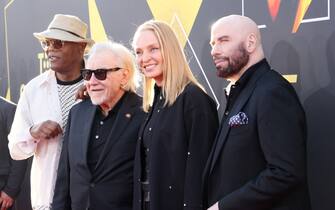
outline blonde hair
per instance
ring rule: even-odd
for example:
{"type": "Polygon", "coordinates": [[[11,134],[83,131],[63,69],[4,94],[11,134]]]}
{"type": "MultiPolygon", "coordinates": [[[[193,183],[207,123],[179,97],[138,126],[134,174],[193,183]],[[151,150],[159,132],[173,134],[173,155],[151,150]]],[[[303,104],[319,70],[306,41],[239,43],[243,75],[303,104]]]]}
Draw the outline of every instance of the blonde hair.
{"type": "MultiPolygon", "coordinates": [[[[164,106],[168,105],[169,106],[173,104],[176,100],[178,96],[182,93],[186,85],[191,82],[198,86],[204,91],[204,89],[196,79],[193,74],[189,66],[184,53],[181,45],[177,38],[176,34],[170,26],[166,23],[162,21],[151,20],[144,23],[138,27],[135,33],[133,41],[133,48],[135,48],[134,39],[138,36],[140,32],[148,30],[154,33],[159,43],[161,53],[163,60],[162,66],[163,76],[162,89],[162,93],[165,98],[164,106]]],[[[143,77],[143,107],[144,111],[148,111],[153,102],[154,94],[154,86],[155,82],[154,79],[143,77]]]]}
{"type": "Polygon", "coordinates": [[[105,42],[95,43],[89,52],[89,57],[88,59],[95,54],[105,51],[110,52],[118,61],[122,67],[123,68],[128,70],[129,72],[129,76],[127,82],[122,88],[127,91],[136,92],[136,90],[139,85],[139,77],[138,72],[136,69],[135,59],[133,54],[132,54],[130,50],[123,45],[109,40],[105,42]]]}

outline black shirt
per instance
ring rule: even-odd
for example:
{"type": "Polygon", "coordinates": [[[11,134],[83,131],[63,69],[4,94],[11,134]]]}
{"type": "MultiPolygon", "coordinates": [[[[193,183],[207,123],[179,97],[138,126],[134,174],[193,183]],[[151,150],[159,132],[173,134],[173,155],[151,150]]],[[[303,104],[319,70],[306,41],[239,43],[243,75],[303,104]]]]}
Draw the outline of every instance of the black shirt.
{"type": "Polygon", "coordinates": [[[223,117],[223,120],[227,117],[235,102],[238,97],[238,96],[246,85],[254,73],[257,68],[265,62],[266,62],[266,59],[264,59],[252,66],[244,72],[237,82],[231,86],[229,95],[228,95],[226,90],[225,89],[225,93],[227,100],[227,102],[225,110],[223,117]]]}
{"type": "Polygon", "coordinates": [[[149,178],[148,180],[149,173],[149,169],[150,161],[149,157],[150,149],[150,144],[152,140],[152,125],[155,124],[159,123],[158,120],[158,116],[160,111],[163,107],[165,100],[162,95],[161,91],[161,87],[155,86],[155,92],[154,101],[152,107],[151,107],[148,115],[148,119],[146,120],[146,124],[143,130],[142,136],[141,153],[144,156],[140,159],[143,161],[142,164],[142,170],[141,179],[142,183],[146,184],[142,186],[144,191],[148,192],[149,190],[149,178]]]}
{"type": "Polygon", "coordinates": [[[113,108],[114,109],[110,110],[107,116],[104,116],[100,107],[101,106],[97,106],[97,107],[90,135],[90,140],[88,148],[87,159],[87,163],[91,172],[93,172],[101,154],[102,154],[104,147],[105,144],[108,139],[109,135],[112,135],[111,132],[118,112],[122,103],[125,93],[121,98],[116,104],[113,108]]]}

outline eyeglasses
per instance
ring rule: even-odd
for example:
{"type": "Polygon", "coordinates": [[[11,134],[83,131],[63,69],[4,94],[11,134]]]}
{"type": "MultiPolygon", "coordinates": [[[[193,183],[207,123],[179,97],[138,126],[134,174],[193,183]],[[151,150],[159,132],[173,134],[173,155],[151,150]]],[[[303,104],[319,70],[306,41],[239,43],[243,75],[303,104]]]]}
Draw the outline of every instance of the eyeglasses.
{"type": "Polygon", "coordinates": [[[52,46],[55,49],[61,49],[64,45],[66,41],[55,39],[48,39],[44,40],[40,42],[43,49],[44,50],[46,51],[48,48],[48,47],[52,46]]]}
{"type": "Polygon", "coordinates": [[[94,70],[88,69],[81,69],[81,73],[84,80],[90,80],[93,72],[95,76],[98,80],[105,80],[107,75],[107,72],[111,71],[112,72],[119,71],[117,70],[123,69],[120,67],[114,67],[116,68],[102,69],[104,68],[94,70]]]}

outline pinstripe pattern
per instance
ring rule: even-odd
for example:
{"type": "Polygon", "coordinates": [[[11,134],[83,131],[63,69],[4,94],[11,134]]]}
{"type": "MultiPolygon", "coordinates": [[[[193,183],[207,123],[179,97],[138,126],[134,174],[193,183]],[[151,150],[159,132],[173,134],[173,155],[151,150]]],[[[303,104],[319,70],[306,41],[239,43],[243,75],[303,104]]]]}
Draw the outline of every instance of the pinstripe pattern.
{"type": "Polygon", "coordinates": [[[59,97],[61,106],[62,118],[62,127],[64,132],[62,133],[65,133],[65,130],[67,122],[69,112],[72,106],[78,102],[76,101],[75,100],[75,94],[78,90],[81,85],[83,84],[83,80],[80,80],[80,81],[74,84],[69,85],[65,85],[57,84],[59,97]]]}

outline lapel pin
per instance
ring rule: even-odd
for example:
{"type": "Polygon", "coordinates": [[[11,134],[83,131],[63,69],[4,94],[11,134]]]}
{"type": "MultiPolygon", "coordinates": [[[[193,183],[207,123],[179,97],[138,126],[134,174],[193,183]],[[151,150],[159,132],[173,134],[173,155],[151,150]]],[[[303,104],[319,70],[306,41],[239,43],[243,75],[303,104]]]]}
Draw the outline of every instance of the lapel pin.
{"type": "Polygon", "coordinates": [[[128,113],[125,115],[127,118],[131,118],[131,115],[132,114],[128,113]]]}

